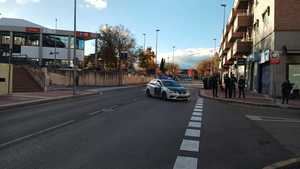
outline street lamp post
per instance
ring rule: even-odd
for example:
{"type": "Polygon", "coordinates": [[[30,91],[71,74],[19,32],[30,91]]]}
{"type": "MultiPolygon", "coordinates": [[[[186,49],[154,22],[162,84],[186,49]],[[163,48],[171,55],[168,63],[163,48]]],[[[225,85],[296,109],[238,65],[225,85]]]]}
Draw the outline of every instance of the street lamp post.
{"type": "Polygon", "coordinates": [[[173,73],[173,77],[175,74],[175,48],[177,47],[173,46],[173,71],[172,69],[173,73]]]}
{"type": "MultiPolygon", "coordinates": [[[[54,53],[54,62],[55,70],[56,72],[57,64],[57,41],[55,38],[55,42],[54,46],[55,44],[54,53]]],[[[59,19],[55,18],[55,32],[57,35],[57,24],[58,20],[59,19]]]]}
{"type": "Polygon", "coordinates": [[[73,95],[76,95],[76,84],[77,80],[76,67],[77,66],[76,63],[76,53],[77,43],[76,45],[77,41],[76,39],[77,25],[77,0],[74,0],[74,40],[73,44],[74,42],[73,57],[73,95]]]}
{"type": "Polygon", "coordinates": [[[224,9],[223,20],[223,30],[222,34],[224,34],[225,28],[226,12],[226,6],[228,6],[224,3],[220,5],[222,6],[221,7],[225,8],[224,9]]]}
{"type": "Polygon", "coordinates": [[[156,58],[155,63],[157,66],[158,62],[158,33],[161,31],[158,29],[156,29],[156,58]]]}
{"type": "Polygon", "coordinates": [[[146,33],[143,33],[144,39],[144,52],[146,49],[146,33]]]}
{"type": "Polygon", "coordinates": [[[214,42],[214,46],[213,55],[211,61],[211,75],[213,75],[214,71],[213,60],[216,53],[216,40],[218,39],[214,38],[213,40],[214,42]]]}

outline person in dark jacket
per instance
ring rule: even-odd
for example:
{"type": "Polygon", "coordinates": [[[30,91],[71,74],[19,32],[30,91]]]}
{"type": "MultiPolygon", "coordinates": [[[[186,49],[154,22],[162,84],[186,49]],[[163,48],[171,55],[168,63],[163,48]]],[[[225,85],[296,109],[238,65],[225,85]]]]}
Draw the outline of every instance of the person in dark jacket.
{"type": "Polygon", "coordinates": [[[244,99],[245,97],[245,90],[246,82],[243,76],[241,76],[238,82],[239,94],[239,98],[241,98],[242,94],[244,99]]]}
{"type": "Polygon", "coordinates": [[[235,99],[236,95],[236,85],[237,81],[236,77],[232,74],[231,73],[230,84],[230,97],[229,95],[230,98],[234,97],[235,99]]]}
{"type": "Polygon", "coordinates": [[[224,78],[225,88],[225,98],[228,98],[230,94],[230,89],[229,91],[230,87],[230,79],[228,75],[229,74],[225,74],[224,78]]]}
{"type": "Polygon", "coordinates": [[[219,88],[218,82],[219,84],[218,76],[216,75],[215,74],[212,78],[211,82],[212,82],[213,97],[218,97],[218,86],[219,88]]]}
{"type": "Polygon", "coordinates": [[[288,104],[289,102],[289,98],[293,87],[293,83],[292,85],[288,79],[287,81],[283,82],[281,86],[282,90],[282,104],[286,104],[284,103],[288,104]]]}

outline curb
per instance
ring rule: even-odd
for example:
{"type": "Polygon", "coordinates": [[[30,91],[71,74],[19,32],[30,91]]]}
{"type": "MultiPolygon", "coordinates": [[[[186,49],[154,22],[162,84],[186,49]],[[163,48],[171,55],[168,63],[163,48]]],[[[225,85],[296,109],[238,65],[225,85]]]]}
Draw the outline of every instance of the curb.
{"type": "Polygon", "coordinates": [[[84,94],[72,96],[65,96],[49,99],[41,99],[33,101],[22,102],[17,104],[12,104],[8,105],[0,106],[0,111],[7,110],[11,109],[16,108],[32,105],[38,105],[42,104],[47,103],[58,101],[70,99],[75,98],[79,98],[89,96],[97,95],[99,93],[87,93],[89,94],[84,94]]]}
{"type": "Polygon", "coordinates": [[[300,167],[300,158],[294,158],[292,159],[291,159],[284,161],[279,162],[271,165],[264,168],[262,169],[292,169],[294,167],[300,167]]]}
{"type": "Polygon", "coordinates": [[[74,95],[68,96],[64,96],[48,99],[40,99],[32,101],[23,102],[15,104],[5,105],[1,106],[0,104],[0,111],[7,110],[15,108],[23,107],[25,106],[38,105],[52,102],[64,100],[76,98],[78,98],[90,96],[98,95],[102,93],[103,92],[116,91],[130,88],[139,87],[143,86],[143,84],[141,85],[136,85],[122,86],[125,88],[110,89],[103,91],[92,92],[84,94],[77,95],[73,96],[74,95]]]}
{"type": "Polygon", "coordinates": [[[284,107],[279,105],[271,104],[256,103],[252,102],[246,102],[235,100],[231,100],[220,98],[214,98],[210,96],[208,96],[201,94],[200,90],[199,92],[199,96],[204,98],[214,100],[230,103],[242,104],[246,105],[250,105],[262,107],[277,108],[285,109],[300,110],[300,106],[299,108],[297,107],[290,107],[292,106],[284,107]]]}

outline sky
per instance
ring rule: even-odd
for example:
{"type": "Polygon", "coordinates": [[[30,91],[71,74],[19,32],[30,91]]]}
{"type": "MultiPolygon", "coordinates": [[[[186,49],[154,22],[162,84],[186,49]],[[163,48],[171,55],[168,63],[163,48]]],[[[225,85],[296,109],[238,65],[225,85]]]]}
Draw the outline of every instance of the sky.
{"type": "MultiPolygon", "coordinates": [[[[139,46],[143,46],[144,42],[143,33],[146,33],[146,46],[155,48],[155,30],[160,28],[158,44],[158,56],[159,60],[163,57],[168,60],[172,61],[173,51],[172,47],[176,45],[175,56],[175,62],[183,68],[189,68],[193,66],[198,62],[210,56],[214,50],[214,38],[217,38],[217,46],[220,40],[223,22],[223,10],[220,4],[225,2],[228,5],[227,10],[227,16],[233,4],[233,0],[144,0],[77,0],[78,6],[78,30],[83,31],[97,32],[101,25],[123,25],[131,31],[136,39],[139,46]]],[[[51,28],[55,28],[55,18],[58,18],[58,28],[61,29],[73,30],[73,4],[74,0],[0,0],[0,9],[1,17],[8,17],[26,19],[43,26],[51,28]]],[[[86,43],[86,53],[93,51],[92,42],[86,43]]]]}

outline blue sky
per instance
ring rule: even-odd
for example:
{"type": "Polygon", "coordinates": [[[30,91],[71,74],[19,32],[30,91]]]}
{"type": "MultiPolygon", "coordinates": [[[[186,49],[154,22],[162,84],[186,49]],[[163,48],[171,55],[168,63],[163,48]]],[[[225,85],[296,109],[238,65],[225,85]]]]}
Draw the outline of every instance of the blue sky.
{"type": "MultiPolygon", "coordinates": [[[[78,29],[84,31],[89,31],[96,32],[102,24],[116,25],[121,24],[128,28],[134,35],[139,45],[143,46],[143,33],[147,33],[147,46],[155,47],[155,29],[158,28],[162,31],[159,34],[159,56],[166,58],[172,54],[172,46],[176,45],[176,62],[181,64],[182,67],[190,67],[198,61],[210,54],[211,50],[214,46],[214,38],[220,39],[222,28],[223,9],[219,5],[225,1],[228,4],[227,15],[232,5],[232,0],[150,0],[78,0],[78,29]]],[[[2,17],[14,17],[26,19],[41,25],[54,28],[56,16],[59,20],[59,28],[72,30],[73,20],[73,0],[0,0],[0,13],[2,13],[2,17]]],[[[93,50],[89,46],[89,50],[93,50]]]]}

